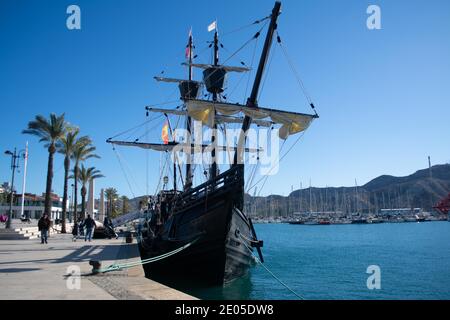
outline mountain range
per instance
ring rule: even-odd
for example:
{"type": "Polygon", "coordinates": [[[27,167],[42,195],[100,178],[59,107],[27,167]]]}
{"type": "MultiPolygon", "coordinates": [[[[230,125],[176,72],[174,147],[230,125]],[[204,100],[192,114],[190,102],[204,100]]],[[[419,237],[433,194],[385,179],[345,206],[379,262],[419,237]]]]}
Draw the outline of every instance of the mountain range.
{"type": "MultiPolygon", "coordinates": [[[[292,191],[288,196],[275,195],[263,196],[257,196],[245,195],[245,211],[252,216],[267,217],[289,217],[295,212],[341,212],[345,214],[358,212],[363,214],[377,212],[381,209],[406,208],[422,208],[429,212],[436,203],[450,192],[450,164],[434,165],[429,169],[423,169],[407,176],[399,177],[384,175],[375,178],[362,186],[346,187],[328,187],[324,188],[312,187],[292,191]]],[[[140,202],[144,200],[144,195],[129,200],[130,210],[137,210],[140,202]]]]}
{"type": "Polygon", "coordinates": [[[271,217],[288,217],[294,212],[315,212],[370,213],[377,212],[381,209],[406,208],[422,208],[428,211],[441,199],[450,192],[450,164],[443,164],[420,170],[410,175],[402,177],[397,177],[389,175],[381,175],[362,186],[346,187],[306,188],[293,191],[287,196],[271,195],[264,197],[257,197],[246,194],[245,202],[246,206],[245,211],[254,216],[271,217]]]}

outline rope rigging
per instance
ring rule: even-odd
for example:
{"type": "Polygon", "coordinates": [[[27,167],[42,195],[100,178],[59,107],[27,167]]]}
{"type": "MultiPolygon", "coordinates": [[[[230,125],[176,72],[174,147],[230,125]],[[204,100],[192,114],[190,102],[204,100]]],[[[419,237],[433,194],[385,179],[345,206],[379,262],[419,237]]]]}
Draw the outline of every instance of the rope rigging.
{"type": "Polygon", "coordinates": [[[263,267],[272,277],[288,290],[297,297],[302,300],[306,299],[292,289],[280,279],[263,263],[261,261],[258,257],[253,254],[253,250],[250,248],[248,246],[245,242],[245,240],[249,240],[249,239],[243,236],[242,233],[238,233],[239,237],[243,240],[243,243],[247,249],[248,249],[255,260],[258,264],[259,265],[263,267]]]}
{"type": "MultiPolygon", "coordinates": [[[[277,163],[280,163],[300,140],[304,135],[305,133],[305,131],[303,131],[296,140],[285,153],[281,156],[279,162],[277,163]]],[[[269,174],[268,174],[261,178],[254,184],[248,189],[249,191],[259,184],[261,181],[265,179],[267,181],[268,177],[269,179],[269,174]]],[[[275,168],[275,164],[274,166],[272,166],[268,172],[269,173],[275,168]]],[[[259,195],[260,194],[264,186],[265,182],[259,191],[259,195]]],[[[283,148],[285,143],[285,141],[284,141],[280,150],[280,152],[283,148]]]]}
{"type": "MultiPolygon", "coordinates": [[[[221,64],[224,64],[233,58],[255,39],[255,45],[253,49],[250,67],[253,67],[256,53],[256,49],[258,45],[259,36],[268,23],[271,16],[270,15],[226,33],[222,34],[222,36],[228,35],[258,24],[262,25],[256,33],[236,50],[227,57],[221,64]]],[[[317,115],[315,108],[310,95],[307,91],[303,82],[292,61],[282,41],[278,31],[276,31],[277,44],[281,47],[283,55],[287,61],[290,69],[291,69],[300,88],[313,111],[317,115]]],[[[148,137],[149,130],[154,130],[155,126],[148,126],[151,122],[159,119],[164,115],[159,115],[139,125],[118,134],[112,137],[112,139],[121,135],[128,134],[128,138],[134,135],[138,129],[145,125],[145,132],[136,139],[135,142],[139,141],[142,137],[148,137]]],[[[248,177],[245,189],[249,192],[262,181],[263,183],[262,188],[258,191],[261,192],[269,176],[262,177],[255,183],[253,183],[256,177],[256,173],[259,162],[258,160],[258,165],[254,166],[248,177]]],[[[260,98],[268,78],[268,74],[274,58],[276,54],[276,45],[271,52],[268,61],[267,70],[264,75],[261,88],[257,98],[260,98]]],[[[239,88],[245,74],[243,74],[231,92],[226,96],[219,96],[224,99],[231,95],[239,88]]],[[[130,182],[125,172],[124,166],[116,149],[114,149],[119,160],[121,167],[125,174],[130,190],[132,190],[130,182]]],[[[300,139],[304,135],[302,134],[285,154],[278,160],[281,162],[293,147],[300,139]]],[[[172,100],[152,105],[153,106],[160,106],[170,104],[180,100],[172,100]]],[[[247,93],[252,73],[250,69],[245,90],[245,97],[247,93]]],[[[200,55],[211,47],[211,43],[205,48],[197,53],[195,57],[200,55]]],[[[181,178],[181,183],[184,184],[181,167],[177,164],[180,173],[177,180],[181,178]]],[[[147,158],[147,173],[146,175],[148,180],[148,155],[147,158]]],[[[192,165],[193,173],[194,173],[197,165],[192,165]]],[[[157,190],[159,189],[161,183],[161,179],[159,179],[157,190]]],[[[223,49],[229,52],[220,42],[219,44],[223,49]]],[[[163,167],[166,167],[168,156],[163,167]]],[[[212,77],[214,71],[207,76],[212,77]]],[[[280,151],[283,151],[284,141],[280,151]]],[[[226,132],[225,125],[222,130],[226,132]]],[[[203,165],[203,170],[206,171],[204,164],[203,165]]],[[[268,171],[271,172],[274,166],[268,171]]],[[[245,65],[245,63],[241,61],[241,64],[245,65]]],[[[203,81],[207,81],[206,77],[203,81]]],[[[177,109],[181,107],[178,105],[177,109]]]]}
{"type": "Polygon", "coordinates": [[[269,72],[273,59],[275,55],[276,49],[276,47],[274,47],[272,51],[269,53],[270,57],[269,58],[269,62],[267,66],[263,81],[261,87],[261,88],[259,92],[257,100],[259,100],[264,89],[265,84],[268,77],[269,72]]]}
{"type": "Polygon", "coordinates": [[[229,35],[243,30],[252,26],[260,23],[271,18],[271,16],[270,15],[263,18],[256,20],[253,22],[249,24],[242,26],[230,31],[226,32],[222,34],[222,37],[228,36],[229,35]]]}
{"type": "Polygon", "coordinates": [[[109,138],[109,139],[113,139],[120,136],[130,132],[142,127],[143,126],[151,122],[156,119],[150,119],[136,126],[121,132],[109,138]]]}
{"type": "Polygon", "coordinates": [[[133,189],[130,182],[125,170],[125,169],[121,160],[121,156],[120,158],[119,154],[114,145],[113,146],[113,150],[118,160],[120,166],[125,178],[131,193],[133,195],[133,199],[135,196],[135,192],[134,194],[133,189]]]}
{"type": "Polygon", "coordinates": [[[292,60],[288,54],[286,49],[281,40],[281,38],[278,31],[277,32],[277,42],[281,48],[290,68],[294,75],[297,81],[311,108],[315,114],[316,116],[317,114],[314,104],[312,101],[311,97],[307,91],[303,82],[297,70],[296,69],[292,60]]]}

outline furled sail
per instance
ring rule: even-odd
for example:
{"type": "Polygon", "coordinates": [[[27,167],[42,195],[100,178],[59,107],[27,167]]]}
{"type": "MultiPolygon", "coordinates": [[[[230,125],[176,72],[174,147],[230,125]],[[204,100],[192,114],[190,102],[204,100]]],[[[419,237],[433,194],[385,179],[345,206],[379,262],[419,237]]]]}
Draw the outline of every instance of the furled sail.
{"type": "Polygon", "coordinates": [[[290,135],[301,132],[307,129],[314,118],[317,118],[317,115],[313,115],[279,110],[259,107],[250,107],[243,105],[209,101],[205,100],[187,100],[186,103],[188,114],[194,119],[211,128],[216,120],[214,115],[227,116],[232,116],[241,113],[255,120],[270,119],[273,123],[282,125],[279,131],[279,136],[281,139],[285,139],[290,135]]]}
{"type": "MultiPolygon", "coordinates": [[[[169,142],[168,144],[152,143],[141,142],[127,141],[113,140],[109,139],[105,142],[115,145],[124,146],[137,147],[145,149],[149,149],[157,151],[172,151],[176,146],[178,151],[183,151],[189,148],[189,144],[185,143],[169,142]]],[[[204,144],[201,145],[197,144],[191,144],[191,153],[203,152],[207,151],[215,147],[219,151],[236,151],[237,148],[233,146],[216,146],[204,144]]],[[[245,148],[245,152],[254,153],[258,153],[264,150],[261,148],[245,148]]]]}
{"type": "Polygon", "coordinates": [[[178,109],[168,109],[162,108],[146,107],[146,110],[152,112],[158,112],[166,114],[171,114],[175,115],[186,116],[187,114],[186,110],[178,109]]]}
{"type": "MultiPolygon", "coordinates": [[[[146,107],[146,110],[152,112],[157,112],[166,114],[170,114],[182,116],[187,116],[188,114],[187,110],[181,109],[168,109],[162,108],[146,107]]],[[[243,117],[237,117],[221,115],[217,115],[216,114],[215,119],[218,123],[242,123],[244,119],[243,117]]],[[[268,127],[273,126],[274,122],[267,120],[258,120],[256,119],[251,122],[257,125],[264,127],[268,127]]]]}
{"type": "Polygon", "coordinates": [[[206,69],[218,67],[221,69],[225,70],[227,72],[247,72],[251,70],[250,68],[244,67],[229,66],[225,66],[219,65],[221,66],[216,66],[209,64],[204,64],[190,63],[192,64],[186,63],[182,63],[182,65],[189,66],[198,67],[196,68],[206,69]]]}
{"type": "MultiPolygon", "coordinates": [[[[244,119],[243,117],[237,117],[220,115],[216,115],[215,118],[218,123],[238,123],[243,124],[241,123],[245,120],[244,119]]],[[[274,124],[272,121],[264,120],[254,120],[252,123],[259,126],[266,127],[270,127],[274,124]]]]}
{"type": "Polygon", "coordinates": [[[192,80],[188,80],[182,79],[171,78],[155,76],[154,79],[159,82],[177,83],[179,83],[189,81],[194,82],[196,83],[201,84],[201,82],[192,80]]]}

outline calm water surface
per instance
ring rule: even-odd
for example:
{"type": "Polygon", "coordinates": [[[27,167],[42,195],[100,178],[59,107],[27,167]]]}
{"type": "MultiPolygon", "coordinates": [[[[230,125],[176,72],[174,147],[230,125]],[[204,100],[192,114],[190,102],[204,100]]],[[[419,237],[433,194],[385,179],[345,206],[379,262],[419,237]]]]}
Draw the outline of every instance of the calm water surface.
{"type": "MultiPolygon", "coordinates": [[[[306,299],[450,299],[450,222],[426,222],[424,223],[401,223],[365,225],[332,225],[314,226],[279,224],[262,224],[254,225],[259,237],[265,241],[263,251],[266,266],[285,283],[306,299]],[[368,276],[366,270],[369,265],[378,265],[381,270],[381,290],[368,290],[366,284],[368,276]]],[[[247,277],[235,281],[222,288],[179,288],[203,299],[296,299],[296,297],[274,279],[260,265],[252,269],[247,277]]]]}

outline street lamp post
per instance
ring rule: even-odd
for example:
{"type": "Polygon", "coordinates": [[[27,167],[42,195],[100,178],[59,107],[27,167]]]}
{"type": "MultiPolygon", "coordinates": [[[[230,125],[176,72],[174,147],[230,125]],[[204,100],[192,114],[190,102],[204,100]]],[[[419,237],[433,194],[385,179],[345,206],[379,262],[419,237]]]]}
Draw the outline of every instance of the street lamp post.
{"type": "Polygon", "coordinates": [[[72,219],[74,219],[74,214],[77,214],[73,212],[74,210],[74,198],[75,200],[74,195],[74,184],[71,184],[72,190],[72,195],[71,206],[71,210],[68,210],[72,212],[70,221],[72,222],[72,219]]]}
{"type": "Polygon", "coordinates": [[[5,151],[5,154],[11,156],[11,164],[12,176],[11,180],[10,201],[10,205],[8,214],[8,218],[6,222],[6,229],[10,229],[11,225],[12,213],[13,199],[14,185],[15,169],[19,166],[17,165],[16,164],[16,160],[19,156],[17,155],[16,148],[14,148],[14,152],[9,151],[5,151]]]}
{"type": "Polygon", "coordinates": [[[10,206],[8,214],[8,218],[6,223],[5,228],[10,229],[11,226],[12,214],[13,199],[14,187],[15,169],[19,167],[18,159],[23,155],[25,159],[26,150],[20,150],[18,153],[14,147],[14,152],[9,151],[9,150],[5,151],[5,154],[11,156],[11,166],[12,174],[11,183],[10,202],[10,206]]]}

